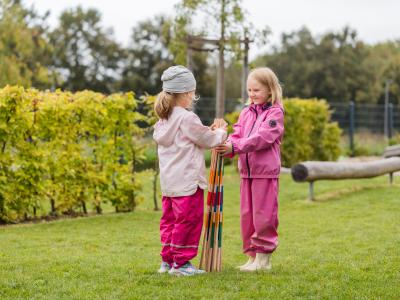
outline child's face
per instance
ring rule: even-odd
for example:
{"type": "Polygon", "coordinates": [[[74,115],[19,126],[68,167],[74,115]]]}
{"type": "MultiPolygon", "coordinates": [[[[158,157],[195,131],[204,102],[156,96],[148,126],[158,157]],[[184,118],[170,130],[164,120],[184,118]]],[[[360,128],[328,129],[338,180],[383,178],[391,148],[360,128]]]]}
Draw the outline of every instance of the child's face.
{"type": "Polygon", "coordinates": [[[182,97],[178,103],[178,105],[179,105],[185,108],[190,108],[192,106],[193,100],[195,96],[195,91],[190,91],[192,92],[185,93],[185,97],[182,97]]]}
{"type": "Polygon", "coordinates": [[[266,102],[270,94],[267,88],[259,82],[250,76],[247,81],[247,90],[250,100],[255,104],[261,104],[266,102]]]}

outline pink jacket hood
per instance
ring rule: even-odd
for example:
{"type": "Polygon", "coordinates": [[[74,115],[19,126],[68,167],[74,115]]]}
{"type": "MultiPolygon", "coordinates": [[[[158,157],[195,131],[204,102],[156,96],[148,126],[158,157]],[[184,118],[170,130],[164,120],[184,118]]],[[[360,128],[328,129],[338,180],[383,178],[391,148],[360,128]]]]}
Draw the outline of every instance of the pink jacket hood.
{"type": "Polygon", "coordinates": [[[186,114],[184,109],[177,108],[179,109],[174,108],[173,112],[168,120],[161,120],[157,122],[155,128],[154,132],[153,137],[157,144],[166,147],[171,146],[174,142],[177,133],[180,127],[182,120],[186,114]]]}

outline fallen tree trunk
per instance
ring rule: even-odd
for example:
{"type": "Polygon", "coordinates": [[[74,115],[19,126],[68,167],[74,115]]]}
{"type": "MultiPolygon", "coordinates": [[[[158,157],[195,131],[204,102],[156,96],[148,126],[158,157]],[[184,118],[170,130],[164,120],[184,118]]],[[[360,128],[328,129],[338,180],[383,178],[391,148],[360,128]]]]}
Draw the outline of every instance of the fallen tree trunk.
{"type": "Polygon", "coordinates": [[[400,157],[392,157],[390,158],[369,162],[332,162],[310,161],[299,163],[292,167],[291,172],[293,179],[298,182],[302,182],[306,181],[311,182],[318,180],[328,179],[331,180],[350,179],[363,178],[369,178],[387,174],[391,174],[397,171],[400,171],[400,157]]]}
{"type": "Polygon", "coordinates": [[[394,145],[392,146],[386,147],[383,156],[386,158],[398,156],[400,157],[400,145],[394,145]]]}

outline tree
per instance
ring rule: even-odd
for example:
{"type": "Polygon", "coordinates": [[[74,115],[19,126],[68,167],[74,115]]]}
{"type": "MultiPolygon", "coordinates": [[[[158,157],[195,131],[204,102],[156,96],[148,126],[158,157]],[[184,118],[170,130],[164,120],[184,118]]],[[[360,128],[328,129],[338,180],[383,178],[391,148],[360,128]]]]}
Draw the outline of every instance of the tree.
{"type": "Polygon", "coordinates": [[[314,97],[323,98],[333,102],[346,102],[350,101],[365,102],[371,102],[378,98],[379,92],[374,85],[377,79],[374,69],[368,66],[369,48],[357,38],[356,32],[347,27],[338,33],[330,32],[318,38],[313,37],[310,31],[305,27],[297,31],[282,35],[281,47],[275,47],[272,52],[257,58],[252,64],[257,65],[269,66],[277,73],[284,86],[284,94],[288,97],[296,97],[309,98],[314,97]]]}
{"type": "Polygon", "coordinates": [[[52,48],[48,41],[46,20],[48,13],[42,16],[38,15],[34,9],[24,7],[19,0],[0,0],[0,87],[9,84],[16,84],[28,87],[33,86],[39,88],[49,88],[51,80],[51,73],[49,70],[51,59],[52,48]]]}
{"type": "Polygon", "coordinates": [[[93,9],[84,10],[79,5],[77,8],[66,10],[61,14],[58,27],[51,34],[51,40],[55,47],[54,65],[61,74],[63,78],[63,82],[57,82],[57,86],[61,87],[68,90],[75,91],[86,89],[105,93],[109,93],[113,91],[120,71],[120,60],[123,53],[120,47],[113,39],[112,29],[106,30],[101,27],[101,15],[97,10],[93,9]]]}
{"type": "Polygon", "coordinates": [[[184,0],[177,6],[178,13],[173,26],[174,29],[173,38],[170,48],[175,55],[177,61],[183,63],[185,55],[187,52],[187,43],[190,36],[206,36],[207,39],[200,39],[200,47],[205,43],[214,44],[218,50],[218,76],[216,94],[217,101],[216,106],[216,115],[221,118],[224,114],[225,90],[224,80],[225,62],[225,52],[227,45],[236,52],[240,50],[240,39],[245,31],[244,17],[243,10],[240,5],[241,0],[184,0]],[[196,17],[203,17],[203,24],[206,24],[202,29],[196,30],[193,25],[196,17]],[[217,37],[214,32],[218,32],[217,37]]]}
{"type": "Polygon", "coordinates": [[[374,72],[364,64],[368,55],[368,49],[364,43],[358,39],[356,31],[346,27],[340,33],[327,33],[321,39],[315,50],[315,60],[317,63],[317,68],[315,74],[311,79],[314,83],[313,90],[316,97],[328,99],[331,101],[340,102],[352,101],[361,102],[369,102],[373,99],[377,99],[378,95],[373,89],[371,83],[375,81],[374,72]]]}
{"type": "Polygon", "coordinates": [[[316,67],[314,58],[315,56],[314,50],[316,46],[316,42],[310,31],[306,28],[303,28],[296,32],[282,34],[280,47],[275,47],[272,54],[267,54],[261,59],[252,63],[257,66],[269,66],[275,71],[284,85],[284,91],[286,96],[291,97],[301,97],[306,98],[312,95],[311,77],[316,67]]]}
{"type": "Polygon", "coordinates": [[[400,104],[400,96],[399,98],[400,90],[400,41],[389,41],[383,43],[377,44],[369,47],[369,54],[365,62],[366,66],[374,72],[376,79],[373,83],[374,89],[378,91],[379,97],[379,103],[384,103],[384,91],[385,81],[391,80],[389,92],[390,102],[400,104]]]}
{"type": "Polygon", "coordinates": [[[129,91],[133,90],[136,94],[140,96],[146,93],[154,95],[160,91],[161,87],[161,75],[164,69],[165,69],[173,64],[173,58],[168,49],[168,36],[164,36],[164,29],[169,20],[164,16],[156,16],[155,18],[149,19],[138,23],[132,30],[131,41],[129,47],[125,50],[125,54],[123,58],[123,64],[121,80],[119,84],[119,88],[124,91],[129,91]]]}

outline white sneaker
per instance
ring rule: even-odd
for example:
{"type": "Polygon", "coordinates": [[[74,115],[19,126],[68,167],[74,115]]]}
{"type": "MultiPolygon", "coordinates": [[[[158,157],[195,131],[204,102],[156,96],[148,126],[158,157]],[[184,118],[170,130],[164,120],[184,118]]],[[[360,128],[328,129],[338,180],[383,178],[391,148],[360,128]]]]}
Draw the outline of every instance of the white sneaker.
{"type": "Polygon", "coordinates": [[[202,274],[207,273],[204,270],[198,269],[195,267],[189,262],[188,262],[182,266],[176,269],[174,265],[171,270],[170,269],[168,273],[171,275],[180,276],[191,276],[199,274],[202,274]]]}
{"type": "Polygon", "coordinates": [[[272,267],[270,260],[271,254],[263,253],[257,253],[254,262],[246,267],[242,268],[241,271],[245,271],[249,272],[265,270],[270,270],[272,267]]]}
{"type": "Polygon", "coordinates": [[[169,272],[171,270],[171,266],[166,262],[162,261],[161,265],[157,272],[161,274],[169,272]]]}
{"type": "Polygon", "coordinates": [[[254,262],[255,258],[256,257],[249,256],[248,261],[244,264],[240,266],[235,267],[240,270],[243,270],[241,269],[245,268],[254,262]]]}

